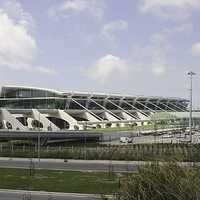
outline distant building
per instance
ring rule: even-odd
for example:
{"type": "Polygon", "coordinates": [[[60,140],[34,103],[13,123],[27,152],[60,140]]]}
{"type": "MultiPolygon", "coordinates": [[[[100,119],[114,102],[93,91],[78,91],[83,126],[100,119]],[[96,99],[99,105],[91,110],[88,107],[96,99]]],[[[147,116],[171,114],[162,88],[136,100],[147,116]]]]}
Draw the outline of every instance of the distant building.
{"type": "Polygon", "coordinates": [[[26,130],[35,129],[39,127],[43,130],[60,130],[64,129],[73,130],[80,130],[88,128],[120,127],[147,124],[154,120],[181,118],[187,118],[188,116],[187,110],[188,104],[188,100],[180,98],[149,97],[141,96],[133,96],[113,95],[96,93],[64,92],[48,89],[44,89],[35,87],[3,86],[0,92],[0,129],[26,130]]]}

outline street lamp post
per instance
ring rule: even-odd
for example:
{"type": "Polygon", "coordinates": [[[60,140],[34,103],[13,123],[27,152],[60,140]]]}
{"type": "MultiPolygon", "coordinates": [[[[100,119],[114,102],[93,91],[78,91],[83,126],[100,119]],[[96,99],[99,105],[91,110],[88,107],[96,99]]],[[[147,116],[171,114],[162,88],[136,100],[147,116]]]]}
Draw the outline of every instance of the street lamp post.
{"type": "Polygon", "coordinates": [[[40,144],[41,146],[40,141],[40,132],[39,130],[38,137],[38,167],[40,164],[40,144]]]}
{"type": "Polygon", "coordinates": [[[40,139],[41,141],[40,132],[40,111],[39,114],[39,122],[38,127],[39,125],[38,129],[39,133],[38,131],[38,168],[40,165],[40,148],[41,144],[40,141],[41,143],[40,139]]]}
{"type": "Polygon", "coordinates": [[[189,73],[188,71],[188,75],[190,76],[190,109],[189,122],[189,126],[190,138],[190,142],[192,142],[192,108],[193,104],[192,106],[193,94],[193,76],[197,74],[191,71],[189,73]]]}

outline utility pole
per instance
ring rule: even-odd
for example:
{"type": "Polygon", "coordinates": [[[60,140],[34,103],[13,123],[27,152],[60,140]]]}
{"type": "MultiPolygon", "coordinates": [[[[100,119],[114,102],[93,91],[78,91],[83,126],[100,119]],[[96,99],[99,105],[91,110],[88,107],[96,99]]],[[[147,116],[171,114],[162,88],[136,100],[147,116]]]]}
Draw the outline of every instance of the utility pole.
{"type": "Polygon", "coordinates": [[[189,126],[190,140],[191,144],[192,142],[192,111],[193,103],[192,105],[193,97],[193,76],[197,74],[191,71],[189,73],[188,71],[188,75],[190,76],[190,109],[189,122],[189,126]]]}

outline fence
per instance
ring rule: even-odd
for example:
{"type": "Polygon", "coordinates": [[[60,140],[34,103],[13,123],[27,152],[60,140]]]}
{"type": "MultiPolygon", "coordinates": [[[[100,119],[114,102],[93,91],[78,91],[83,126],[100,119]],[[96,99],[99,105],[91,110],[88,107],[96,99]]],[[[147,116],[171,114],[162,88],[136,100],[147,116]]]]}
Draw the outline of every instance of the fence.
{"type": "MultiPolygon", "coordinates": [[[[80,146],[82,147],[77,146],[65,147],[60,146],[58,147],[51,147],[49,146],[45,147],[41,147],[40,152],[40,157],[45,158],[76,159],[102,160],[141,160],[145,161],[154,160],[169,160],[173,159],[179,161],[200,161],[200,145],[198,144],[193,145],[189,144],[136,144],[138,145],[120,146],[106,146],[102,147],[100,146],[94,147],[80,146]]],[[[0,156],[15,157],[37,157],[38,153],[37,145],[33,146],[24,145],[24,146],[7,145],[5,146],[1,144],[0,147],[0,156]]]]}

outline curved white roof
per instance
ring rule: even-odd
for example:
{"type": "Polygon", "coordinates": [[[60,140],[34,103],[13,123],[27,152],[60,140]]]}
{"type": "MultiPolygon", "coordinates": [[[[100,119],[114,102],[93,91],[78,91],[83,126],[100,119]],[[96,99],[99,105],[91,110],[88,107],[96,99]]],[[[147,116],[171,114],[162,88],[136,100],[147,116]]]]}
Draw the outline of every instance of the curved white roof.
{"type": "Polygon", "coordinates": [[[64,94],[62,93],[64,92],[56,91],[58,90],[44,88],[36,87],[22,86],[10,85],[6,85],[1,87],[1,92],[3,88],[4,89],[13,89],[11,88],[18,89],[26,89],[35,90],[46,91],[59,94],[60,95],[64,94]]]}
{"type": "Polygon", "coordinates": [[[166,99],[168,100],[185,101],[189,101],[183,98],[175,97],[169,97],[151,96],[146,96],[138,95],[136,96],[132,95],[114,94],[99,93],[93,92],[80,92],[74,91],[62,92],[54,89],[50,89],[37,87],[21,86],[11,85],[6,85],[1,87],[1,92],[2,94],[2,90],[9,89],[24,89],[37,90],[51,92],[62,96],[86,96],[95,97],[112,98],[131,98],[136,99],[134,98],[141,99],[153,99],[158,100],[156,99],[163,100],[161,99],[166,100],[166,99]]]}

